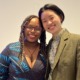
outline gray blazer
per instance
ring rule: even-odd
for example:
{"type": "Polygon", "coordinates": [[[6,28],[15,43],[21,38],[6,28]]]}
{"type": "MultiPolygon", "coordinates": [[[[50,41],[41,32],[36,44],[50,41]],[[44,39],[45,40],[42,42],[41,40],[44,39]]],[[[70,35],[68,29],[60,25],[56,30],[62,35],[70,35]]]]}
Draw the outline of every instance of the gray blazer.
{"type": "MultiPolygon", "coordinates": [[[[58,49],[54,60],[53,71],[51,77],[52,75],[52,80],[80,80],[80,35],[74,34],[69,33],[66,29],[62,35],[58,49]]],[[[52,39],[51,39],[48,45],[47,53],[48,52],[49,54],[51,43],[52,45],[52,39]]],[[[49,68],[46,70],[49,71],[49,68]]]]}

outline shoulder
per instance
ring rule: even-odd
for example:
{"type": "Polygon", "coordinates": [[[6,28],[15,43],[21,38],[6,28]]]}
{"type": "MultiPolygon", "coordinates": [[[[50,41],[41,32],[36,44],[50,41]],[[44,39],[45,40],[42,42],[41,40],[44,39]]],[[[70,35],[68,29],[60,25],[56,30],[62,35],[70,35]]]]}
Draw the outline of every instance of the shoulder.
{"type": "Polygon", "coordinates": [[[70,35],[73,40],[80,40],[80,35],[78,34],[71,33],[71,35],[70,35]]]}
{"type": "Polygon", "coordinates": [[[10,49],[16,47],[14,48],[20,47],[20,42],[15,42],[8,44],[8,46],[10,49]]]}
{"type": "Polygon", "coordinates": [[[80,35],[78,34],[73,33],[69,32],[66,28],[62,36],[62,38],[69,38],[71,40],[75,41],[80,40],[80,35]]]}
{"type": "Polygon", "coordinates": [[[13,51],[20,52],[20,42],[13,42],[15,43],[10,43],[8,46],[9,50],[13,51]]]}
{"type": "Polygon", "coordinates": [[[16,42],[12,43],[9,43],[4,49],[1,53],[2,54],[7,54],[7,55],[12,52],[15,51],[16,52],[20,52],[20,42],[16,42]]]}
{"type": "Polygon", "coordinates": [[[71,44],[71,43],[75,46],[80,46],[80,35],[79,34],[71,33],[70,34],[68,40],[69,44],[71,44]]]}
{"type": "Polygon", "coordinates": [[[71,33],[71,35],[76,37],[79,38],[80,36],[79,34],[71,33]]]}

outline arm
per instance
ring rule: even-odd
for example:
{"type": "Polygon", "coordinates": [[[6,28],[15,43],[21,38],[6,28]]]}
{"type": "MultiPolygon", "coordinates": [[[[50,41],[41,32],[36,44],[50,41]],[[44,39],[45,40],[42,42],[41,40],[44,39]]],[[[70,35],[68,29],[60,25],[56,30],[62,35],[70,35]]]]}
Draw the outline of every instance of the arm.
{"type": "Polygon", "coordinates": [[[76,71],[77,69],[76,74],[76,80],[80,80],[80,40],[79,38],[77,49],[77,64],[76,62],[77,66],[76,69],[77,67],[76,71]]]}
{"type": "Polygon", "coordinates": [[[8,45],[2,52],[0,55],[0,80],[7,80],[9,71],[9,65],[10,61],[8,56],[9,52],[8,45]]]}

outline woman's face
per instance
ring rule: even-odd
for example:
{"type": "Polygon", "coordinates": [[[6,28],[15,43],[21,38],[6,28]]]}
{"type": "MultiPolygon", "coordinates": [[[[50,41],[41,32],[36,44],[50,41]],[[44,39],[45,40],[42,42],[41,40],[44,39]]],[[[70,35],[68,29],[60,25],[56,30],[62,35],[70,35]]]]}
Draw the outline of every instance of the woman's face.
{"type": "Polygon", "coordinates": [[[41,34],[41,30],[42,30],[40,25],[39,20],[38,18],[32,18],[30,22],[29,21],[28,25],[24,25],[26,26],[25,31],[25,35],[26,39],[30,42],[34,42],[38,41],[39,38],[41,34]]]}
{"type": "Polygon", "coordinates": [[[61,19],[54,11],[50,10],[46,10],[41,14],[41,18],[44,29],[49,32],[53,35],[54,35],[54,36],[58,34],[61,29],[61,19]]]}

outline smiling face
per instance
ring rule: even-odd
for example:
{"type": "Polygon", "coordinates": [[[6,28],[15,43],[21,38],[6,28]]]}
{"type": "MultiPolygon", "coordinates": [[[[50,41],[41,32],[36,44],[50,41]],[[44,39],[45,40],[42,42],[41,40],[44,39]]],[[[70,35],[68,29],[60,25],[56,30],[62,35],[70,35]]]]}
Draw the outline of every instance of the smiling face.
{"type": "Polygon", "coordinates": [[[50,10],[44,10],[46,11],[42,12],[41,17],[42,23],[45,30],[49,32],[53,35],[55,35],[53,36],[57,35],[62,28],[61,27],[61,20],[60,16],[57,15],[54,11],[50,10]]]}
{"type": "Polygon", "coordinates": [[[24,33],[27,40],[27,41],[31,42],[35,42],[38,41],[39,38],[41,34],[41,29],[40,25],[39,20],[38,18],[32,18],[29,23],[25,25],[25,29],[24,33]]]}

